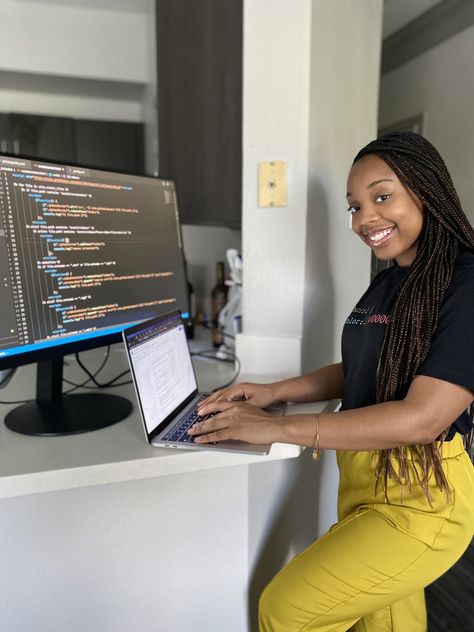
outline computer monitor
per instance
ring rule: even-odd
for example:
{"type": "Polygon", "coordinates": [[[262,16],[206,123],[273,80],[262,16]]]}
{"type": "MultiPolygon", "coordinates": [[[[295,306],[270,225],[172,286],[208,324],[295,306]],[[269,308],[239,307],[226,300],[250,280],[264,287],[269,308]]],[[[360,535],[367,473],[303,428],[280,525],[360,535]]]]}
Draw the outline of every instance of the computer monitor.
{"type": "Polygon", "coordinates": [[[0,370],[34,362],[38,363],[36,400],[11,410],[5,419],[6,427],[25,434],[50,435],[83,432],[112,424],[129,415],[132,405],[126,398],[100,393],[62,395],[62,372],[64,355],[120,341],[124,326],[179,308],[185,318],[189,309],[182,242],[175,186],[171,180],[112,172],[16,156],[0,155],[0,370]]]}

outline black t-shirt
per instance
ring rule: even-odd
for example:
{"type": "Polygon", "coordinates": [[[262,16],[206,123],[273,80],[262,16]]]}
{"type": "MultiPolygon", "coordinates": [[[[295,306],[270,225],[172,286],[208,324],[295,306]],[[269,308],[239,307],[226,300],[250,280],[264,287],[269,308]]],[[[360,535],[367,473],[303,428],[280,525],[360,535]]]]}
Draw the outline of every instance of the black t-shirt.
{"type": "MultiPolygon", "coordinates": [[[[342,336],[342,355],[345,384],[341,409],[352,409],[376,404],[376,373],[381,349],[387,325],[390,321],[390,314],[400,285],[408,269],[395,266],[379,273],[374,279],[346,321],[342,336]]],[[[416,373],[440,379],[468,388],[474,392],[474,252],[462,250],[456,259],[452,279],[440,308],[438,324],[432,338],[428,355],[416,373]]],[[[454,423],[446,439],[451,439],[457,431],[464,435],[472,428],[467,410],[454,423]]]]}

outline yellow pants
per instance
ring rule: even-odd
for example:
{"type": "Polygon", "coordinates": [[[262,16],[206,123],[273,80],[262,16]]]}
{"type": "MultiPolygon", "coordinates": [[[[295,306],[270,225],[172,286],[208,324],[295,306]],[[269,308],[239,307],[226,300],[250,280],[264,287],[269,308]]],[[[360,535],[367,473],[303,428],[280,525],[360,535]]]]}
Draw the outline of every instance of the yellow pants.
{"type": "Polygon", "coordinates": [[[415,485],[411,496],[405,487],[401,500],[399,485],[389,478],[387,504],[383,491],[374,492],[374,471],[371,463],[372,453],[343,451],[337,453],[340,478],[338,509],[339,522],[280,571],[263,592],[260,602],[259,619],[261,632],[344,632],[351,629],[355,632],[426,632],[427,627],[424,588],[451,567],[461,556],[471,541],[474,531],[474,470],[458,433],[454,439],[442,445],[443,468],[453,491],[450,499],[431,481],[429,490],[433,498],[431,507],[419,486],[415,485]]]}

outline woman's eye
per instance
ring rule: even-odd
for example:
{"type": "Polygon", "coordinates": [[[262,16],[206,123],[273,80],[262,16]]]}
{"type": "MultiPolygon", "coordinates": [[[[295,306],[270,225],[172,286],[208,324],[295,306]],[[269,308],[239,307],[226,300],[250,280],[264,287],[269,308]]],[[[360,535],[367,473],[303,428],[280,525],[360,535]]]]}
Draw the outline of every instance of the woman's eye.
{"type": "Polygon", "coordinates": [[[350,207],[346,210],[351,214],[355,214],[354,213],[359,210],[360,207],[359,207],[355,205],[351,205],[353,206],[348,206],[350,207]]]}
{"type": "Polygon", "coordinates": [[[376,197],[376,202],[382,202],[390,198],[391,196],[391,194],[383,194],[376,197]]]}

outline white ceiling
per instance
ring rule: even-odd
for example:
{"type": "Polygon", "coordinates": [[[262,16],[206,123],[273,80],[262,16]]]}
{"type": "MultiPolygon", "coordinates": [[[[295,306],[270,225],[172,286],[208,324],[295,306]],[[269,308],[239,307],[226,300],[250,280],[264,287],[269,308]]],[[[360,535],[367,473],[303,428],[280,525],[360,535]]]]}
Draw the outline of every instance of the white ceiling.
{"type": "Polygon", "coordinates": [[[383,27],[383,40],[391,35],[415,19],[420,15],[430,9],[443,0],[384,0],[383,27]]]}

